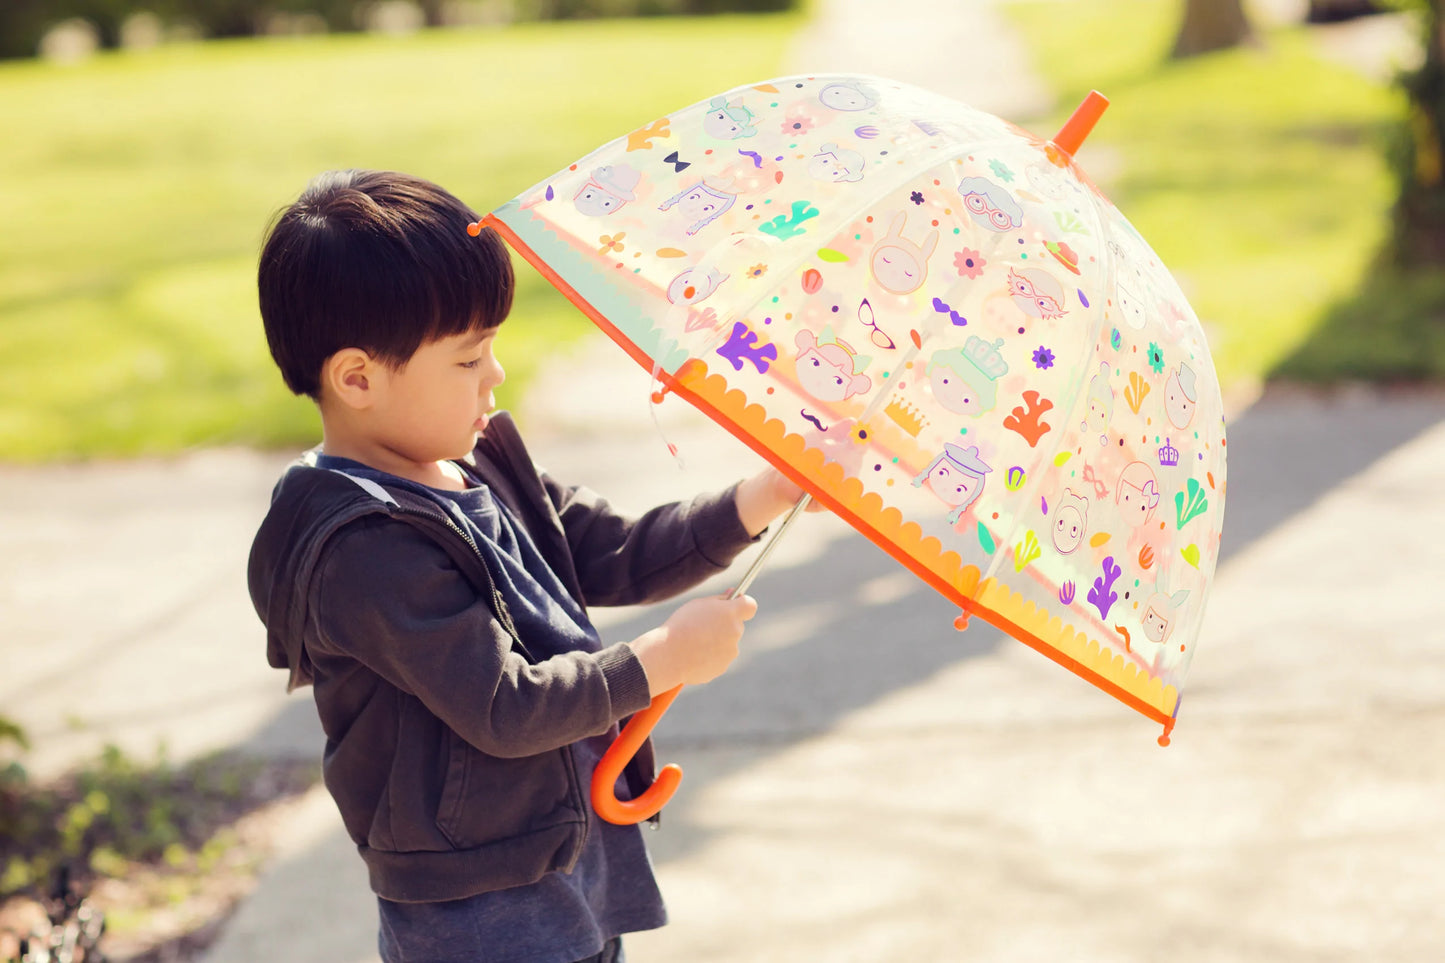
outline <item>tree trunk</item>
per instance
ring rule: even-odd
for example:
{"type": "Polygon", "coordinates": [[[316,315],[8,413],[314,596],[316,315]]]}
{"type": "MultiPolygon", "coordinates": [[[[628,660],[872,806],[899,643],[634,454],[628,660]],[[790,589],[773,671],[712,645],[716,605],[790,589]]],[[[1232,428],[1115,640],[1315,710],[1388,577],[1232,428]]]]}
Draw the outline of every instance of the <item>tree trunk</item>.
{"type": "Polygon", "coordinates": [[[1178,59],[1236,46],[1253,36],[1240,0],[1186,0],[1183,20],[1171,56],[1178,59]]]}
{"type": "Polygon", "coordinates": [[[1445,147],[1445,0],[1429,0],[1423,12],[1425,59],[1419,70],[1405,77],[1403,84],[1409,96],[1409,121],[1403,136],[1403,149],[1399,158],[1401,189],[1395,212],[1395,260],[1406,265],[1445,264],[1445,147]]]}

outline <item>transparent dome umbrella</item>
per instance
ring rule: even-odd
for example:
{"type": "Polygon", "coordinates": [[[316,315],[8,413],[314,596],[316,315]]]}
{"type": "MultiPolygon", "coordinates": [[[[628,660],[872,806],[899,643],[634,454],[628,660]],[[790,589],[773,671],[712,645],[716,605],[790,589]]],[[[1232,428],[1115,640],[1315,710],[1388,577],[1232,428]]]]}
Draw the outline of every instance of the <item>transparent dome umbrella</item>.
{"type": "MultiPolygon", "coordinates": [[[[1225,438],[1220,389],[1203,332],[1179,287],[1143,238],[1086,176],[1072,158],[1108,102],[1093,93],[1052,141],[927,90],[873,76],[794,76],[738,88],[668,115],[599,148],[502,206],[470,229],[493,228],[656,379],[734,434],[962,610],[957,628],[976,615],[1166,727],[1159,742],[1168,744],[1218,554],[1225,488],[1225,438]]],[[[655,813],[677,787],[680,771],[669,766],[638,800],[615,798],[616,777],[677,693],[673,689],[630,722],[593,779],[593,804],[605,819],[630,823],[655,813]]]]}

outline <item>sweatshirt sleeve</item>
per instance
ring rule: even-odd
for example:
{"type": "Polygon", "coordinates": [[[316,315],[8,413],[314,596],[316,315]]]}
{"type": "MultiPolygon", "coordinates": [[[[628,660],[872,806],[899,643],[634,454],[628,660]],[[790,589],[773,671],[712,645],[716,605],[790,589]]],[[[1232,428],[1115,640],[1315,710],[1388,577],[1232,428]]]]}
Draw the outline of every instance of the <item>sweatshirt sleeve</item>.
{"type": "Polygon", "coordinates": [[[680,594],[728,567],[737,555],[758,539],[749,537],[738,516],[735,485],[719,493],[698,496],[691,501],[666,504],[633,518],[615,512],[604,498],[583,486],[564,487],[544,473],[541,479],[561,521],[584,596],[588,605],[609,606],[652,603],[680,594]]]}
{"type": "Polygon", "coordinates": [[[607,730],[613,722],[648,705],[649,696],[642,666],[625,642],[594,653],[570,652],[533,664],[514,649],[512,637],[495,616],[488,601],[425,534],[403,522],[382,518],[358,521],[339,532],[319,563],[312,598],[315,642],[323,653],[353,658],[402,692],[417,697],[430,711],[477,749],[497,757],[516,758],[548,751],[607,730]]]}

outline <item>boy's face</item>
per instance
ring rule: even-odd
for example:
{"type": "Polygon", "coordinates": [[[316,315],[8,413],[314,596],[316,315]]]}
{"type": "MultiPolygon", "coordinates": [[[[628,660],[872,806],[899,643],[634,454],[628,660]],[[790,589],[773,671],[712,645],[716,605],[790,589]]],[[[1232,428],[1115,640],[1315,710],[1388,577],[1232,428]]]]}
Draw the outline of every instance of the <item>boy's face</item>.
{"type": "Polygon", "coordinates": [[[463,457],[472,451],[477,435],[486,427],[489,412],[496,406],[492,390],[503,383],[506,374],[493,353],[497,327],[448,337],[422,345],[401,369],[386,373],[386,391],[376,413],[381,417],[377,427],[385,436],[387,446],[418,464],[463,457]]]}

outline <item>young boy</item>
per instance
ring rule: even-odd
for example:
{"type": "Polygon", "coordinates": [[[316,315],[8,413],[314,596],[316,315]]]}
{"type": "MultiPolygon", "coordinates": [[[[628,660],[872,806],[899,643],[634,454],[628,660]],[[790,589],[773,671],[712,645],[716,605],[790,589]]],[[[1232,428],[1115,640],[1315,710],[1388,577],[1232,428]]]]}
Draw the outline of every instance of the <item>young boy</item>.
{"type": "MultiPolygon", "coordinates": [[[[757,604],[749,597],[693,599],[639,638],[605,644],[587,618],[587,606],[649,603],[678,594],[724,568],[801,494],[783,475],[768,470],[721,493],[623,518],[586,488],[565,486],[535,469],[509,416],[490,413],[504,374],[494,347],[514,291],[509,255],[492,231],[469,237],[476,213],[432,183],[396,173],[347,171],[319,175],[271,226],[259,260],[260,306],[270,350],[289,388],[317,401],[324,439],[281,477],[252,549],[248,578],[253,602],[267,628],[269,663],[290,670],[290,688],[311,684],[325,734],[324,777],[379,896],[381,956],[393,961],[527,963],[622,960],[619,935],[664,925],[665,914],[638,827],[602,823],[586,801],[593,768],[623,720],[675,685],[705,683],[726,670],[757,604]]],[[[645,746],[616,787],[621,798],[633,797],[652,781],[652,750],[645,746]]]]}

